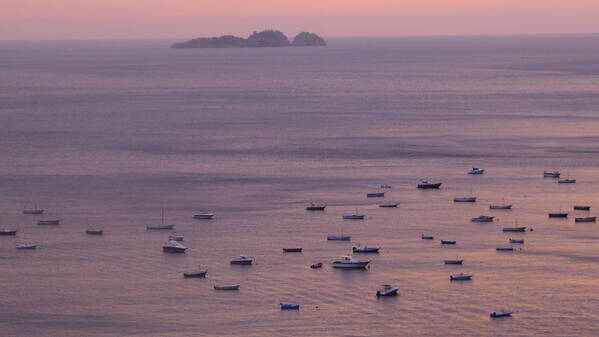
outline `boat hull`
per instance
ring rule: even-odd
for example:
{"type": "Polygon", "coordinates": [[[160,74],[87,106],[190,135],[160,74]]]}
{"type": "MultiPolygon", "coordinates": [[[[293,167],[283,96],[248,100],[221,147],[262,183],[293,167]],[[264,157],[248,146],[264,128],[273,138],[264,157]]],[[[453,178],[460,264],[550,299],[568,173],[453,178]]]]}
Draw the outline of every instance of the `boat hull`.
{"type": "Polygon", "coordinates": [[[576,210],[589,211],[591,207],[592,206],[574,206],[573,209],[576,210]]]}
{"type": "Polygon", "coordinates": [[[16,249],[36,249],[37,247],[37,245],[18,245],[17,244],[16,249]]]}
{"type": "Polygon", "coordinates": [[[398,204],[396,203],[390,203],[386,204],[380,204],[379,207],[382,208],[394,208],[398,207],[398,204]]]}
{"type": "Polygon", "coordinates": [[[380,247],[362,247],[364,248],[357,247],[353,247],[352,250],[355,253],[379,253],[380,247]]]}
{"type": "Polygon", "coordinates": [[[496,251],[512,251],[515,249],[512,247],[496,247],[496,251]]]}
{"type": "Polygon", "coordinates": [[[376,296],[379,297],[396,296],[399,289],[399,287],[394,287],[390,289],[379,290],[376,292],[376,296]]]}
{"type": "Polygon", "coordinates": [[[471,203],[476,202],[476,197],[467,197],[463,198],[454,198],[453,201],[456,202],[465,202],[465,203],[469,202],[471,203]]]}
{"type": "Polygon", "coordinates": [[[384,192],[381,192],[377,193],[368,193],[365,195],[369,198],[376,197],[383,197],[385,196],[384,192]]]}
{"type": "Polygon", "coordinates": [[[596,222],[597,217],[585,217],[583,218],[575,218],[575,222],[596,222]]]}
{"type": "Polygon", "coordinates": [[[323,263],[313,263],[315,264],[311,264],[310,267],[310,268],[315,269],[321,268],[323,265],[323,263]]]}
{"type": "Polygon", "coordinates": [[[348,216],[342,216],[343,219],[354,220],[362,220],[364,219],[364,215],[350,215],[348,216]]]}
{"type": "Polygon", "coordinates": [[[205,278],[207,271],[203,271],[199,272],[195,272],[183,273],[184,278],[205,278]]]}
{"type": "Polygon", "coordinates": [[[300,306],[299,304],[286,304],[282,303],[280,304],[281,310],[299,310],[300,306]]]}
{"type": "Polygon", "coordinates": [[[514,312],[510,311],[503,311],[499,312],[494,312],[490,313],[490,317],[495,318],[505,317],[512,316],[510,315],[514,312]]]}
{"type": "Polygon", "coordinates": [[[37,222],[37,225],[43,226],[44,225],[58,225],[60,224],[60,220],[41,220],[37,222]]]}
{"type": "Polygon", "coordinates": [[[524,244],[524,239],[509,239],[509,243],[514,244],[524,244]]]}
{"type": "Polygon", "coordinates": [[[15,236],[17,232],[17,230],[0,230],[0,236],[15,236]]]}
{"type": "Polygon", "coordinates": [[[506,227],[501,230],[504,232],[524,232],[526,231],[526,227],[506,227]]]}
{"type": "Polygon", "coordinates": [[[234,284],[236,285],[225,285],[219,286],[215,285],[214,288],[216,290],[238,290],[240,286],[239,284],[234,284]]]}
{"type": "Polygon", "coordinates": [[[174,225],[154,225],[156,226],[151,225],[147,225],[146,228],[148,230],[172,230],[174,229],[174,225]]]}
{"type": "Polygon", "coordinates": [[[550,218],[566,218],[568,217],[568,213],[549,213],[548,216],[550,218]]]}
{"type": "Polygon", "coordinates": [[[344,236],[330,235],[332,236],[327,236],[327,240],[332,241],[348,241],[352,238],[349,236],[344,236]]]}
{"type": "Polygon", "coordinates": [[[463,260],[444,260],[444,264],[460,265],[463,264],[463,260]]]}
{"type": "Polygon", "coordinates": [[[508,210],[512,208],[512,205],[491,205],[490,204],[489,209],[500,210],[508,210]]]}
{"type": "Polygon", "coordinates": [[[254,260],[232,260],[231,259],[230,264],[235,265],[252,265],[253,261],[254,260]]]}
{"type": "Polygon", "coordinates": [[[302,252],[303,249],[301,248],[283,248],[283,252],[302,252]]]}
{"type": "Polygon", "coordinates": [[[446,245],[455,245],[457,242],[458,241],[446,240],[441,240],[441,244],[446,245]]]}
{"type": "Polygon", "coordinates": [[[184,252],[188,249],[187,248],[179,247],[163,246],[163,252],[168,253],[186,253],[184,252]]]}
{"type": "Polygon", "coordinates": [[[443,183],[423,183],[417,185],[417,188],[422,189],[439,189],[442,184],[443,183]]]}
{"type": "Polygon", "coordinates": [[[30,215],[40,215],[44,213],[44,210],[25,210],[24,209],[23,214],[30,215]]]}
{"type": "Polygon", "coordinates": [[[434,236],[421,235],[421,239],[424,240],[434,240],[434,236]]]}
{"type": "Polygon", "coordinates": [[[347,263],[340,263],[336,261],[337,262],[333,262],[333,268],[342,269],[366,269],[370,262],[370,261],[359,262],[347,263]]]}
{"type": "Polygon", "coordinates": [[[326,207],[327,206],[307,206],[306,209],[308,211],[324,211],[326,207]]]}
{"type": "Polygon", "coordinates": [[[86,234],[91,235],[103,235],[103,230],[86,230],[86,234]]]}
{"type": "Polygon", "coordinates": [[[487,217],[482,217],[472,218],[471,221],[474,222],[492,222],[494,221],[494,217],[486,216],[487,217]]]}
{"type": "Polygon", "coordinates": [[[453,281],[463,281],[470,280],[472,279],[472,275],[467,274],[461,275],[457,274],[459,275],[450,275],[450,280],[453,281]]]}
{"type": "Polygon", "coordinates": [[[194,214],[193,217],[195,219],[212,219],[214,218],[214,214],[194,214]]]}

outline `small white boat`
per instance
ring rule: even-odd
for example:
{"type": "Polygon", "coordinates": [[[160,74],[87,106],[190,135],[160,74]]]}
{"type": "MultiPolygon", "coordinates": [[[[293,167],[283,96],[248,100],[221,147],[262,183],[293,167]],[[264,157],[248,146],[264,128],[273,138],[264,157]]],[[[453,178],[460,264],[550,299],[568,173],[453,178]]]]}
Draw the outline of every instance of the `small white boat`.
{"type": "Polygon", "coordinates": [[[484,174],[485,170],[480,168],[474,167],[466,173],[473,175],[477,175],[484,174]]]}
{"type": "Polygon", "coordinates": [[[422,234],[421,237],[421,239],[426,240],[434,240],[434,236],[430,235],[428,235],[422,234]]]}
{"type": "Polygon", "coordinates": [[[163,246],[163,252],[172,253],[184,253],[187,249],[187,247],[183,246],[183,245],[176,241],[170,241],[169,243],[163,246]]]}
{"type": "Polygon", "coordinates": [[[170,240],[168,241],[175,241],[179,242],[184,241],[184,237],[185,236],[174,233],[176,234],[169,235],[168,239],[170,240]]]}
{"type": "Polygon", "coordinates": [[[444,264],[451,264],[460,265],[464,262],[463,261],[462,259],[452,259],[448,260],[444,260],[444,264]]]}
{"type": "Polygon", "coordinates": [[[499,246],[501,247],[496,247],[496,251],[513,251],[514,249],[513,247],[509,246],[499,246]]]}
{"type": "Polygon", "coordinates": [[[37,245],[35,244],[20,244],[22,245],[18,245],[17,244],[16,249],[36,249],[37,247],[37,245]]]}
{"type": "Polygon", "coordinates": [[[506,310],[502,310],[498,311],[495,311],[490,313],[490,317],[495,318],[511,316],[511,315],[513,312],[514,311],[506,310]]]}
{"type": "Polygon", "coordinates": [[[385,284],[382,289],[381,289],[376,292],[376,296],[378,297],[391,296],[395,296],[400,288],[391,285],[385,284]]]}
{"type": "Polygon", "coordinates": [[[383,203],[378,205],[380,206],[378,207],[385,208],[394,208],[398,207],[399,203],[383,203]]]}
{"type": "Polygon", "coordinates": [[[380,185],[380,188],[387,189],[393,188],[391,187],[393,186],[386,184],[382,184],[384,185],[380,185]]]}
{"type": "Polygon", "coordinates": [[[473,222],[492,222],[494,219],[494,217],[492,216],[481,215],[479,216],[470,220],[473,222]]]}
{"type": "Polygon", "coordinates": [[[594,217],[579,217],[575,218],[575,222],[596,222],[597,218],[598,217],[592,216],[594,217]]]}
{"type": "Polygon", "coordinates": [[[198,214],[193,214],[193,218],[196,219],[214,219],[212,218],[216,215],[212,213],[196,213],[198,214]]]}
{"type": "Polygon", "coordinates": [[[380,247],[371,247],[363,246],[361,247],[352,247],[352,251],[355,253],[379,253],[380,247]]]}
{"type": "Polygon", "coordinates": [[[512,244],[524,244],[524,239],[515,239],[509,238],[509,243],[512,244]]]}
{"type": "Polygon", "coordinates": [[[369,265],[370,261],[371,260],[363,261],[355,260],[353,259],[349,256],[344,256],[339,260],[337,260],[332,263],[333,268],[346,269],[364,269],[369,265]]]}
{"type": "Polygon", "coordinates": [[[327,240],[334,241],[347,241],[351,240],[351,236],[341,235],[329,235],[328,237],[327,235],[327,240]]]}
{"type": "Polygon", "coordinates": [[[455,280],[471,280],[473,276],[474,275],[470,274],[458,273],[460,274],[456,274],[450,275],[450,280],[454,281],[455,280]]]}
{"type": "Polygon", "coordinates": [[[250,265],[253,263],[254,259],[254,258],[244,255],[240,255],[239,257],[231,259],[229,264],[244,265],[250,265]]]}
{"type": "Polygon", "coordinates": [[[490,204],[489,209],[500,210],[507,210],[512,209],[512,205],[511,204],[507,204],[505,205],[491,205],[490,204]]]}
{"type": "Polygon", "coordinates": [[[559,179],[558,182],[560,184],[567,184],[576,183],[576,179],[559,179]]]}
{"type": "Polygon", "coordinates": [[[368,193],[367,192],[366,197],[376,197],[378,198],[383,197],[385,196],[384,192],[375,192],[373,193],[368,193]]]}
{"type": "Polygon", "coordinates": [[[60,224],[60,220],[56,219],[52,219],[48,220],[39,220],[37,223],[37,225],[43,226],[44,225],[58,225],[60,224]]]}
{"type": "Polygon", "coordinates": [[[341,217],[344,219],[359,220],[363,220],[365,217],[365,215],[355,214],[351,215],[345,215],[341,217]]]}
{"type": "Polygon", "coordinates": [[[544,177],[553,178],[559,178],[561,174],[560,173],[559,171],[555,170],[553,171],[544,171],[544,177]]]}
{"type": "Polygon", "coordinates": [[[146,229],[149,230],[172,230],[174,229],[174,225],[168,225],[163,224],[159,225],[146,225],[146,229]]]}
{"type": "Polygon", "coordinates": [[[230,285],[214,285],[214,289],[217,290],[238,290],[240,286],[240,284],[232,284],[230,285]]]}
{"type": "Polygon", "coordinates": [[[452,200],[455,202],[476,202],[477,198],[473,196],[471,197],[456,197],[452,200]]]}

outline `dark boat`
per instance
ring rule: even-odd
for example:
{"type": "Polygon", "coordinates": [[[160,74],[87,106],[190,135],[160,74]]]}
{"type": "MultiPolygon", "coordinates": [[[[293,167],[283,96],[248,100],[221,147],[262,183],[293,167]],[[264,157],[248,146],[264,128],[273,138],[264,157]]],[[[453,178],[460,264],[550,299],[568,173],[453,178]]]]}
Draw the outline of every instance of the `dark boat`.
{"type": "Polygon", "coordinates": [[[341,235],[329,235],[328,237],[327,235],[327,240],[332,241],[347,241],[351,240],[351,236],[341,235]]]}
{"type": "Polygon", "coordinates": [[[103,230],[86,230],[86,234],[93,235],[101,235],[103,234],[103,230]]]}
{"type": "Polygon", "coordinates": [[[302,252],[302,248],[283,248],[283,252],[302,252]]]}
{"type": "Polygon", "coordinates": [[[458,242],[454,240],[441,240],[441,244],[454,245],[458,242]]]}
{"type": "Polygon", "coordinates": [[[374,193],[367,193],[366,196],[369,197],[384,197],[384,192],[378,192],[374,193]]]}
{"type": "Polygon", "coordinates": [[[185,252],[187,249],[188,248],[184,246],[178,242],[174,241],[170,241],[170,243],[163,246],[163,252],[172,253],[185,253],[185,252]]]}
{"type": "Polygon", "coordinates": [[[281,310],[299,310],[300,306],[299,304],[292,304],[284,303],[280,303],[281,310]]]}
{"type": "Polygon", "coordinates": [[[426,240],[433,240],[434,238],[435,237],[431,235],[427,235],[423,234],[421,235],[421,239],[426,240]]]}
{"type": "Polygon", "coordinates": [[[443,183],[431,183],[425,180],[421,181],[417,186],[417,188],[424,189],[439,189],[442,184],[443,183]]]}
{"type": "Polygon", "coordinates": [[[524,239],[515,239],[509,238],[509,243],[520,244],[524,244],[524,239]]]}
{"type": "Polygon", "coordinates": [[[352,251],[355,253],[379,253],[380,247],[370,247],[364,246],[362,247],[352,247],[352,251]]]}
{"type": "Polygon", "coordinates": [[[575,222],[596,222],[597,217],[582,217],[580,218],[575,218],[575,222]]]}
{"type": "Polygon", "coordinates": [[[500,311],[491,312],[490,314],[490,317],[495,318],[505,317],[512,316],[510,315],[514,312],[513,311],[505,310],[502,310],[500,311]]]}
{"type": "Polygon", "coordinates": [[[0,236],[15,236],[17,231],[18,230],[0,230],[0,236]]]}
{"type": "Polygon", "coordinates": [[[569,213],[565,212],[561,212],[559,213],[549,213],[548,216],[550,218],[567,218],[569,213]]]}
{"type": "Polygon", "coordinates": [[[460,265],[464,262],[463,261],[462,259],[457,259],[453,260],[444,260],[444,264],[453,264],[460,265]]]}
{"type": "Polygon", "coordinates": [[[23,214],[30,215],[40,215],[44,213],[44,210],[42,209],[27,209],[23,211],[23,214]]]}
{"type": "Polygon", "coordinates": [[[501,230],[504,232],[524,232],[526,231],[526,227],[505,227],[501,230]]]}
{"type": "Polygon", "coordinates": [[[589,211],[591,207],[591,206],[576,205],[572,208],[575,210],[589,211]]]}
{"type": "Polygon", "coordinates": [[[52,219],[54,220],[39,220],[37,223],[37,225],[58,225],[60,224],[60,220],[56,219],[52,219]]]}
{"type": "Polygon", "coordinates": [[[321,268],[323,265],[323,263],[321,262],[317,262],[319,263],[314,263],[310,265],[310,268],[315,269],[321,268]]]}
{"type": "Polygon", "coordinates": [[[183,273],[184,278],[203,278],[206,276],[207,272],[207,270],[204,270],[200,271],[183,273]]]}
{"type": "Polygon", "coordinates": [[[322,204],[317,204],[311,203],[310,205],[306,207],[306,210],[309,211],[324,211],[326,207],[326,205],[322,204]]]}

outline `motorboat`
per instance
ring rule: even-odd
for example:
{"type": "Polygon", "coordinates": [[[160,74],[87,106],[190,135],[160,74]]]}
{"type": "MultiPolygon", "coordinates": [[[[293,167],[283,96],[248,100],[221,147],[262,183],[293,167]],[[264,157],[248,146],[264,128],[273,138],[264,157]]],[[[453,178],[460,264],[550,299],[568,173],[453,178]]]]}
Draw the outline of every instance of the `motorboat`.
{"type": "Polygon", "coordinates": [[[239,257],[231,259],[229,264],[244,265],[250,265],[253,263],[254,259],[254,258],[244,255],[240,255],[239,257]]]}
{"type": "Polygon", "coordinates": [[[579,217],[575,218],[575,222],[596,222],[597,218],[598,217],[592,216],[594,217],[579,217]]]}
{"type": "Polygon", "coordinates": [[[477,217],[471,219],[472,222],[492,222],[494,219],[494,217],[492,216],[481,215],[477,217]]]}
{"type": "Polygon", "coordinates": [[[173,225],[168,225],[163,224],[159,225],[146,225],[146,229],[149,230],[172,230],[176,227],[173,225]]]}
{"type": "Polygon", "coordinates": [[[217,290],[238,290],[240,286],[240,284],[232,284],[230,285],[214,285],[214,289],[217,290]]]}
{"type": "Polygon", "coordinates": [[[183,273],[184,278],[203,278],[206,276],[207,272],[207,270],[205,269],[201,269],[201,267],[198,271],[186,272],[183,273]]]}
{"type": "Polygon", "coordinates": [[[553,178],[559,178],[561,174],[560,173],[559,171],[555,170],[553,171],[544,171],[544,177],[553,178]]]}
{"type": "Polygon", "coordinates": [[[352,251],[355,253],[379,253],[380,247],[371,247],[363,246],[361,247],[352,247],[352,251]]]}
{"type": "Polygon", "coordinates": [[[508,210],[512,209],[512,205],[511,204],[507,204],[505,205],[491,205],[490,204],[489,209],[498,210],[508,210]]]}
{"type": "Polygon", "coordinates": [[[430,235],[428,235],[422,234],[421,237],[421,239],[426,240],[434,240],[434,236],[430,235]]]}
{"type": "Polygon", "coordinates": [[[184,253],[188,249],[180,243],[176,241],[170,241],[170,242],[162,247],[163,248],[163,252],[172,253],[184,253]]]}
{"type": "Polygon", "coordinates": [[[484,174],[485,170],[486,169],[476,168],[478,167],[474,167],[466,173],[473,175],[477,175],[484,174]]]}
{"type": "Polygon", "coordinates": [[[35,244],[20,244],[22,245],[18,245],[17,244],[16,249],[36,249],[37,247],[37,245],[35,244]]]}
{"type": "Polygon", "coordinates": [[[497,318],[511,316],[512,313],[513,315],[513,311],[507,310],[501,310],[499,311],[495,311],[490,313],[490,317],[495,318],[497,318]]]}
{"type": "Polygon", "coordinates": [[[184,241],[184,237],[185,236],[174,233],[174,234],[168,236],[169,241],[177,241],[179,242],[184,241]]]}
{"type": "Polygon", "coordinates": [[[17,232],[17,230],[0,230],[0,236],[15,236],[17,232]]]}
{"type": "Polygon", "coordinates": [[[463,261],[462,259],[450,259],[448,260],[444,260],[444,264],[460,265],[464,262],[463,261]]]}
{"type": "Polygon", "coordinates": [[[24,211],[23,209],[23,214],[30,215],[40,215],[44,213],[44,210],[42,209],[25,209],[24,211]]]}
{"type": "Polygon", "coordinates": [[[513,251],[514,249],[513,247],[509,246],[499,246],[501,247],[496,247],[496,251],[513,251]]]}
{"type": "Polygon", "coordinates": [[[417,186],[417,188],[422,189],[439,189],[442,184],[443,183],[432,183],[427,180],[422,180],[417,186]]]}
{"type": "Polygon", "coordinates": [[[383,203],[378,205],[380,206],[378,207],[385,208],[394,208],[398,207],[399,203],[383,203]]]}
{"type": "Polygon", "coordinates": [[[91,235],[103,235],[103,230],[97,230],[89,229],[85,231],[86,234],[91,235]]]}
{"type": "Polygon", "coordinates": [[[558,182],[560,184],[567,184],[576,183],[576,179],[559,179],[558,182]]]}
{"type": "Polygon", "coordinates": [[[464,280],[471,280],[473,276],[474,275],[470,274],[458,273],[460,274],[456,274],[450,275],[450,279],[451,281],[464,280]]]}
{"type": "Polygon", "coordinates": [[[344,219],[359,220],[363,220],[365,217],[365,215],[355,214],[351,214],[353,215],[345,215],[341,217],[344,219]]]}
{"type": "Polygon", "coordinates": [[[323,263],[321,262],[317,262],[319,263],[314,263],[310,265],[310,268],[315,269],[321,268],[323,265],[323,263]]]}
{"type": "Polygon", "coordinates": [[[332,241],[347,241],[351,240],[351,236],[341,235],[329,235],[328,237],[327,235],[327,240],[332,241]]]}
{"type": "Polygon", "coordinates": [[[446,245],[454,245],[458,242],[454,240],[441,240],[441,244],[446,245]]]}
{"type": "Polygon", "coordinates": [[[355,260],[353,259],[349,256],[344,256],[339,260],[337,260],[332,263],[333,268],[348,269],[364,269],[369,265],[370,261],[371,260],[363,261],[355,260]]]}
{"type": "Polygon", "coordinates": [[[397,293],[400,288],[398,287],[387,284],[384,284],[382,289],[380,289],[376,292],[376,296],[378,297],[393,296],[397,295],[397,293]]]}
{"type": "Polygon", "coordinates": [[[524,244],[524,239],[515,239],[509,238],[509,243],[512,244],[524,244]]]}
{"type": "Polygon", "coordinates": [[[387,189],[393,188],[391,187],[393,186],[386,184],[382,184],[384,185],[380,185],[380,188],[387,189]]]}
{"type": "Polygon", "coordinates": [[[299,310],[300,306],[299,304],[281,303],[280,302],[280,306],[281,310],[299,310]]]}
{"type": "Polygon", "coordinates": [[[576,204],[573,208],[574,210],[589,211],[591,208],[591,206],[577,205],[576,204]]]}
{"type": "Polygon", "coordinates": [[[198,214],[193,214],[192,218],[193,217],[195,219],[214,219],[212,218],[216,215],[212,213],[196,213],[198,214]]]}
{"type": "Polygon", "coordinates": [[[309,211],[324,211],[326,207],[326,205],[324,204],[317,204],[311,203],[310,205],[306,207],[306,210],[309,211]]]}
{"type": "Polygon", "coordinates": [[[302,252],[302,248],[283,248],[283,252],[302,252]]]}
{"type": "Polygon", "coordinates": [[[39,220],[37,223],[37,225],[58,225],[60,224],[60,220],[56,219],[52,219],[48,220],[39,220]]]}
{"type": "Polygon", "coordinates": [[[524,232],[526,231],[526,227],[505,227],[501,230],[504,232],[524,232]]]}
{"type": "Polygon", "coordinates": [[[369,197],[384,197],[384,192],[377,192],[373,193],[367,193],[366,196],[369,197]]]}
{"type": "Polygon", "coordinates": [[[559,212],[557,213],[548,213],[548,217],[551,218],[567,218],[569,213],[565,212],[559,212]]]}
{"type": "Polygon", "coordinates": [[[476,199],[478,198],[471,196],[473,197],[456,197],[452,200],[455,202],[476,202],[476,199]]]}

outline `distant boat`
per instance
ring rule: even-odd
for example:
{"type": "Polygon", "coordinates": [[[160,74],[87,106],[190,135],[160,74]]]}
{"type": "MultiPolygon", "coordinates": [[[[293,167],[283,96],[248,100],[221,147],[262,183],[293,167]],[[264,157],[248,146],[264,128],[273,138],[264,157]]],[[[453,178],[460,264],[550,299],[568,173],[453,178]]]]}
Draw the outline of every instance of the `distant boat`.
{"type": "Polygon", "coordinates": [[[548,217],[551,218],[567,218],[569,213],[565,212],[560,212],[558,213],[548,213],[548,217]]]}
{"type": "Polygon", "coordinates": [[[426,240],[433,240],[434,238],[435,237],[431,235],[427,235],[423,234],[421,235],[421,239],[426,240]]]}
{"type": "Polygon", "coordinates": [[[473,175],[477,175],[484,174],[485,170],[484,169],[476,168],[478,167],[474,167],[469,171],[466,173],[473,175]]]}
{"type": "Polygon", "coordinates": [[[193,214],[192,218],[193,217],[195,219],[211,219],[216,215],[212,213],[196,213],[198,214],[193,214]]]}
{"type": "Polygon", "coordinates": [[[464,262],[463,261],[462,259],[455,259],[451,260],[444,260],[444,264],[453,264],[460,265],[464,262]]]}
{"type": "Polygon", "coordinates": [[[206,276],[207,272],[207,270],[205,269],[201,269],[200,267],[200,270],[191,272],[184,272],[183,274],[184,278],[203,278],[206,276]]]}
{"type": "Polygon", "coordinates": [[[365,215],[355,214],[351,215],[345,215],[341,217],[344,219],[359,220],[363,220],[365,217],[365,215]]]}
{"type": "Polygon", "coordinates": [[[252,264],[254,260],[253,258],[245,255],[240,255],[239,257],[231,259],[230,262],[230,264],[241,265],[252,265],[252,264]]]}
{"type": "Polygon", "coordinates": [[[397,295],[397,291],[401,288],[386,284],[384,284],[382,289],[381,289],[376,292],[376,296],[378,297],[393,296],[397,295]]]}
{"type": "Polygon", "coordinates": [[[183,235],[179,235],[175,233],[171,235],[169,235],[168,239],[171,241],[175,241],[179,242],[184,241],[184,237],[183,235]]]}
{"type": "Polygon", "coordinates": [[[512,205],[510,204],[506,204],[508,205],[491,205],[490,204],[489,209],[500,210],[508,210],[512,208],[512,205]]]}
{"type": "Polygon", "coordinates": [[[460,273],[461,274],[456,274],[450,275],[450,280],[454,281],[455,280],[471,280],[473,276],[472,274],[468,274],[460,273]]]}
{"type": "Polygon", "coordinates": [[[558,182],[560,184],[565,184],[576,183],[576,179],[559,179],[558,182]]]}
{"type": "Polygon", "coordinates": [[[240,284],[233,284],[231,285],[214,285],[214,289],[217,290],[238,290],[240,286],[240,284]]]}
{"type": "Polygon", "coordinates": [[[385,208],[394,208],[398,206],[400,204],[398,203],[383,203],[378,205],[380,206],[378,207],[385,208]]]}
{"type": "Polygon", "coordinates": [[[387,189],[393,188],[391,187],[393,186],[386,184],[382,184],[384,185],[380,185],[380,188],[387,189]]]}
{"type": "Polygon", "coordinates": [[[173,224],[169,225],[161,224],[163,225],[146,225],[146,229],[149,230],[172,230],[175,228],[173,224]]]}
{"type": "Polygon", "coordinates": [[[496,247],[496,251],[513,251],[514,249],[513,247],[509,246],[499,246],[501,247],[496,247]]]}
{"type": "Polygon", "coordinates": [[[473,218],[471,218],[471,221],[474,222],[491,222],[495,219],[494,218],[493,216],[480,215],[480,216],[473,218]]]}
{"type": "Polygon", "coordinates": [[[36,249],[37,247],[37,245],[35,244],[20,244],[22,245],[18,245],[17,244],[16,249],[36,249]]]}
{"type": "Polygon", "coordinates": [[[17,232],[17,230],[0,230],[0,236],[15,236],[17,232]]]}
{"type": "Polygon", "coordinates": [[[92,235],[101,235],[103,234],[103,230],[92,230],[91,229],[84,231],[87,233],[85,234],[92,235]]]}
{"type": "Polygon", "coordinates": [[[509,241],[510,244],[524,244],[524,239],[514,239],[510,238],[509,241]]]}
{"type": "Polygon", "coordinates": [[[310,205],[306,207],[306,210],[309,211],[324,211],[326,207],[326,205],[324,204],[318,204],[310,203],[310,205]]]}
{"type": "Polygon", "coordinates": [[[591,208],[591,206],[576,205],[572,208],[575,210],[589,211],[591,208]]]}
{"type": "Polygon", "coordinates": [[[583,217],[575,218],[575,222],[596,222],[597,217],[593,216],[594,217],[583,217]]]}
{"type": "Polygon", "coordinates": [[[283,248],[283,252],[302,252],[302,248],[283,248]]]}
{"type": "Polygon", "coordinates": [[[513,312],[514,311],[506,310],[503,310],[499,311],[495,311],[490,313],[490,317],[495,318],[511,316],[511,315],[513,312]]]}
{"type": "Polygon", "coordinates": [[[280,303],[280,306],[281,310],[299,310],[300,306],[299,304],[298,304],[280,303]]]}
{"type": "Polygon", "coordinates": [[[339,260],[337,260],[332,263],[333,268],[346,269],[365,269],[368,265],[370,262],[369,260],[365,261],[361,261],[352,259],[350,256],[344,256],[339,260]]]}
{"type": "Polygon", "coordinates": [[[30,215],[39,215],[44,213],[44,210],[42,209],[25,209],[27,210],[23,210],[23,214],[30,215]]]}
{"type": "Polygon", "coordinates": [[[332,240],[349,241],[351,238],[351,236],[341,235],[329,235],[328,237],[327,235],[327,240],[332,240]]]}
{"type": "Polygon", "coordinates": [[[526,227],[505,227],[501,230],[504,232],[524,232],[526,231],[526,227]]]}
{"type": "Polygon", "coordinates": [[[384,197],[384,192],[377,192],[373,193],[367,193],[366,196],[369,197],[384,197]]]}
{"type": "Polygon", "coordinates": [[[319,263],[314,263],[310,265],[310,268],[315,269],[321,268],[323,265],[323,263],[321,262],[317,262],[319,263]]]}
{"type": "Polygon", "coordinates": [[[441,244],[454,245],[458,242],[454,240],[441,240],[441,244]]]}
{"type": "Polygon", "coordinates": [[[53,219],[49,220],[39,220],[37,223],[37,225],[58,225],[60,224],[60,220],[56,219],[53,219]]]}
{"type": "Polygon", "coordinates": [[[472,196],[473,197],[456,197],[452,200],[455,202],[476,202],[477,198],[472,196]]]}
{"type": "Polygon", "coordinates": [[[379,253],[380,247],[370,247],[364,246],[362,247],[352,247],[352,251],[355,253],[379,253]]]}
{"type": "Polygon", "coordinates": [[[426,180],[422,180],[417,186],[417,188],[422,189],[439,189],[442,184],[443,183],[432,183],[426,180]]]}
{"type": "Polygon", "coordinates": [[[555,170],[553,171],[544,171],[544,177],[553,178],[559,178],[561,174],[560,173],[559,171],[555,170]]]}
{"type": "Polygon", "coordinates": [[[170,241],[169,243],[163,246],[163,252],[172,253],[184,253],[187,249],[187,247],[183,246],[183,245],[176,241],[170,241]]]}

